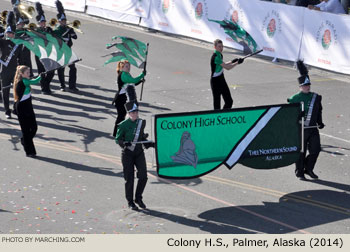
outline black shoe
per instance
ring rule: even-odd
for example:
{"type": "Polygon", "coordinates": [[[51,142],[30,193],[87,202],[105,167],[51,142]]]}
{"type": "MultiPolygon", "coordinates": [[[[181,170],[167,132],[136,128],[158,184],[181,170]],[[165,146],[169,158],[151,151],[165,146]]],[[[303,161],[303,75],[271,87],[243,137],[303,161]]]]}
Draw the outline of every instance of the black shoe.
{"type": "Polygon", "coordinates": [[[137,211],[138,209],[138,208],[133,202],[129,202],[128,205],[128,207],[132,210],[133,210],[137,211]]]}
{"type": "Polygon", "coordinates": [[[309,175],[310,177],[314,179],[318,179],[318,176],[312,171],[305,171],[305,174],[309,175]]]}
{"type": "Polygon", "coordinates": [[[146,207],[146,206],[141,199],[137,199],[136,198],[135,203],[138,204],[140,208],[145,209],[146,207]]]}
{"type": "Polygon", "coordinates": [[[73,92],[77,92],[80,90],[78,88],[74,87],[69,87],[69,90],[73,92]]]}
{"type": "Polygon", "coordinates": [[[302,176],[297,176],[298,179],[304,181],[306,181],[306,179],[304,175],[300,175],[302,176]]]}
{"type": "Polygon", "coordinates": [[[36,157],[36,154],[26,154],[27,157],[34,158],[36,157]]]}
{"type": "Polygon", "coordinates": [[[11,110],[7,110],[5,113],[7,119],[11,119],[11,110]]]}
{"type": "Polygon", "coordinates": [[[47,95],[51,95],[52,94],[51,90],[42,90],[42,94],[47,95]]]}
{"type": "Polygon", "coordinates": [[[65,87],[61,87],[60,90],[60,91],[65,92],[65,87]]]}

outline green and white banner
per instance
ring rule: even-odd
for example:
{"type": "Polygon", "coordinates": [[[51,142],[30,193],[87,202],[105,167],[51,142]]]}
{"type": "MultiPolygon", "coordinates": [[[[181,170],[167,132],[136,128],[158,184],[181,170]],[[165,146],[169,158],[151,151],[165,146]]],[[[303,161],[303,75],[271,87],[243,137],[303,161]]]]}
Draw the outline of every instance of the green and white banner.
{"type": "Polygon", "coordinates": [[[301,148],[301,127],[299,122],[300,110],[300,104],[285,104],[245,108],[227,110],[166,114],[155,115],[155,129],[157,173],[160,177],[181,179],[198,177],[208,173],[223,165],[231,169],[237,163],[256,169],[272,169],[290,165],[298,160],[301,148]]]}

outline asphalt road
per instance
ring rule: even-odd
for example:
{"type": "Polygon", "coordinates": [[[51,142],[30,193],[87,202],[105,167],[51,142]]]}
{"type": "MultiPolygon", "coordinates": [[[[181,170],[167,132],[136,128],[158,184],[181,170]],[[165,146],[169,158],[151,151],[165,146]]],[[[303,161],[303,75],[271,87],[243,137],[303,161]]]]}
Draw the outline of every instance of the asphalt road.
{"type": "MultiPolygon", "coordinates": [[[[272,170],[256,170],[237,165],[230,171],[223,166],[207,176],[190,180],[165,180],[157,177],[155,167],[152,167],[153,150],[147,150],[146,155],[149,166],[149,180],[143,197],[149,210],[137,212],[127,209],[119,147],[115,143],[111,135],[116,117],[115,108],[110,105],[116,89],[116,65],[112,63],[103,68],[105,45],[115,35],[125,35],[150,43],[147,80],[142,101],[141,117],[148,120],[146,131],[151,132],[152,115],[160,113],[207,110],[212,108],[212,99],[209,82],[209,60],[212,53],[211,45],[162,34],[131,26],[114,23],[67,12],[69,20],[80,18],[84,32],[74,44],[73,49],[83,61],[77,64],[79,93],[60,92],[57,75],[51,85],[54,92],[52,96],[41,95],[38,86],[33,89],[33,101],[39,127],[35,143],[38,154],[37,159],[26,158],[19,140],[21,133],[17,119],[6,120],[2,105],[0,109],[0,234],[19,233],[98,233],[137,233],[239,233],[243,234],[258,233],[350,233],[350,188],[349,159],[350,150],[349,77],[337,74],[311,69],[312,90],[323,95],[324,119],[326,126],[321,132],[322,151],[319,157],[315,171],[319,176],[319,180],[300,181],[295,178],[293,166],[272,170]]],[[[226,71],[226,78],[230,86],[235,107],[283,103],[298,90],[297,79],[299,73],[288,63],[273,64],[270,59],[256,57],[247,60],[241,65],[230,71],[226,71]]],[[[229,60],[241,54],[237,51],[225,49],[224,59],[229,60]]],[[[10,7],[9,1],[0,1],[0,11],[10,7]]],[[[45,8],[47,20],[57,13],[45,8]]],[[[138,74],[140,70],[133,68],[132,75],[138,74]]]]}

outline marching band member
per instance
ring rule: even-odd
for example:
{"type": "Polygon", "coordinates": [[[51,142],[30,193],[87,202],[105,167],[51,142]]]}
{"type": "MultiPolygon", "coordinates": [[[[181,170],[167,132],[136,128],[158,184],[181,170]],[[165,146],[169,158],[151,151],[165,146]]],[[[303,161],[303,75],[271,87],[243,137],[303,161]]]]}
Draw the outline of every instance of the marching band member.
{"type": "MultiPolygon", "coordinates": [[[[74,30],[73,28],[67,26],[67,21],[66,17],[62,3],[58,0],[56,2],[57,11],[58,11],[57,17],[59,24],[59,26],[54,30],[54,34],[61,38],[66,42],[69,47],[72,47],[73,44],[72,39],[77,39],[77,35],[74,30]]],[[[69,64],[69,88],[70,90],[75,92],[80,91],[76,88],[77,70],[75,64],[71,64],[70,66],[69,64]]],[[[59,80],[61,84],[61,91],[65,91],[65,83],[64,72],[65,68],[62,68],[58,69],[58,74],[59,80]]]]}
{"type": "Polygon", "coordinates": [[[40,82],[41,76],[37,77],[36,79],[30,80],[30,70],[28,66],[20,65],[17,69],[14,80],[14,97],[18,119],[21,127],[22,135],[21,142],[23,146],[26,153],[27,157],[36,157],[36,152],[35,147],[33,141],[34,136],[36,135],[37,129],[37,124],[32,104],[31,91],[31,85],[39,84],[40,82]]]}
{"type": "Polygon", "coordinates": [[[117,81],[118,85],[118,90],[114,99],[112,103],[116,107],[118,115],[115,124],[113,135],[115,138],[118,128],[118,124],[124,120],[126,115],[126,111],[124,106],[129,98],[129,102],[136,101],[135,85],[142,83],[142,79],[146,76],[146,71],[143,71],[140,75],[135,78],[131,77],[130,70],[131,65],[127,60],[123,60],[118,62],[117,67],[117,71],[118,77],[117,81]]]}
{"type": "Polygon", "coordinates": [[[139,118],[138,113],[138,104],[134,101],[125,104],[125,108],[130,118],[127,119],[120,123],[118,128],[117,135],[115,139],[116,143],[119,144],[122,149],[122,160],[125,183],[125,194],[128,205],[132,210],[139,210],[135,203],[144,209],[146,206],[142,199],[142,195],[147,182],[147,167],[143,147],[147,148],[154,147],[154,142],[148,141],[147,140],[148,134],[143,133],[146,123],[146,121],[139,118]],[[135,194],[135,202],[134,199],[134,170],[136,166],[138,181],[135,194]],[[146,143],[137,143],[141,141],[147,141],[146,143]]]}
{"type": "Polygon", "coordinates": [[[304,152],[301,156],[299,161],[296,164],[295,173],[297,177],[301,180],[305,180],[304,174],[310,175],[309,176],[314,179],[317,179],[318,177],[313,171],[319,154],[321,150],[319,129],[323,129],[325,126],[322,119],[322,105],[321,103],[322,97],[316,93],[310,91],[311,84],[307,69],[302,61],[298,61],[297,66],[301,75],[298,79],[299,83],[299,87],[300,91],[288,99],[288,103],[297,103],[304,102],[305,110],[305,115],[306,119],[304,122],[304,152]],[[307,149],[309,153],[307,157],[306,155],[307,149]]]}
{"type": "MultiPolygon", "coordinates": [[[[38,28],[35,30],[42,33],[52,33],[53,31],[50,27],[46,26],[46,20],[42,6],[40,2],[36,2],[35,6],[38,14],[36,18],[38,24],[38,28]]],[[[50,71],[43,76],[40,83],[42,92],[44,94],[50,95],[51,94],[50,83],[52,80],[54,76],[54,71],[50,71]]],[[[45,69],[39,58],[40,57],[35,56],[35,60],[37,65],[39,75],[40,74],[46,71],[45,70],[45,69]]]]}
{"type": "Polygon", "coordinates": [[[10,11],[7,17],[7,27],[5,31],[5,38],[0,39],[0,44],[1,56],[0,60],[1,66],[1,71],[0,75],[1,79],[1,87],[2,95],[6,118],[8,119],[11,118],[11,112],[9,99],[10,93],[10,88],[14,78],[19,59],[20,51],[20,46],[16,45],[10,40],[7,38],[14,38],[16,29],[14,12],[10,11]]]}
{"type": "Polygon", "coordinates": [[[244,59],[242,58],[238,59],[238,57],[230,62],[223,62],[223,57],[222,53],[223,49],[223,42],[217,38],[214,42],[215,51],[212,56],[210,61],[211,69],[211,77],[210,81],[213,97],[214,109],[221,109],[221,95],[225,102],[223,109],[232,108],[233,102],[230,91],[225,79],[224,74],[224,69],[230,70],[239,64],[243,63],[244,59]]]}

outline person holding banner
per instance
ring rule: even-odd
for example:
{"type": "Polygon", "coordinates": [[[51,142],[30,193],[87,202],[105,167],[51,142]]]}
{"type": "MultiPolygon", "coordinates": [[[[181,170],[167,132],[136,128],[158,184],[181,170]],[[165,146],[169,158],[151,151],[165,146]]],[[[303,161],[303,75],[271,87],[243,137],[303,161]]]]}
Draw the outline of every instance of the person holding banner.
{"type": "Polygon", "coordinates": [[[132,102],[137,102],[136,98],[135,87],[141,83],[142,83],[143,79],[146,75],[146,71],[143,71],[140,75],[135,78],[131,77],[130,70],[131,66],[128,60],[122,60],[117,63],[117,71],[118,77],[117,81],[118,85],[118,90],[116,94],[112,103],[116,107],[118,115],[115,124],[113,132],[113,137],[115,137],[118,129],[118,124],[124,120],[126,115],[126,111],[124,106],[127,101],[132,102]]]}
{"type": "Polygon", "coordinates": [[[322,103],[321,105],[322,96],[319,95],[310,91],[311,82],[306,68],[302,61],[298,61],[297,64],[299,71],[302,75],[298,78],[299,84],[300,92],[287,99],[289,103],[299,103],[303,102],[305,110],[305,116],[303,115],[307,120],[303,120],[304,126],[304,151],[305,152],[301,153],[300,160],[296,164],[295,173],[297,177],[301,180],[305,180],[304,174],[310,175],[309,176],[314,179],[317,179],[318,177],[313,171],[319,154],[321,150],[319,129],[323,129],[325,126],[322,119],[322,103]],[[306,157],[306,150],[310,153],[306,157]]]}
{"type": "Polygon", "coordinates": [[[0,55],[1,71],[0,75],[1,79],[1,90],[5,112],[6,118],[9,119],[11,118],[10,100],[9,102],[11,84],[13,81],[16,71],[16,67],[18,66],[20,53],[20,47],[14,44],[10,39],[15,37],[15,33],[16,29],[14,12],[10,11],[8,15],[7,20],[7,27],[5,31],[5,38],[0,39],[0,45],[1,57],[0,55]]]}
{"type": "Polygon", "coordinates": [[[222,109],[227,109],[232,108],[233,102],[230,91],[225,79],[224,74],[224,69],[230,70],[239,64],[243,63],[244,59],[242,58],[237,58],[229,62],[223,62],[223,57],[222,53],[223,49],[223,42],[219,39],[215,39],[214,44],[215,51],[211,58],[210,64],[211,68],[211,77],[210,81],[213,97],[213,104],[215,110],[221,109],[221,95],[223,98],[225,103],[222,109]]]}
{"type": "Polygon", "coordinates": [[[16,110],[22,133],[21,142],[24,148],[27,157],[36,157],[36,152],[35,147],[33,141],[34,136],[36,135],[37,129],[37,124],[32,104],[31,91],[31,85],[36,85],[40,83],[41,75],[30,81],[30,68],[27,66],[21,65],[17,67],[16,73],[14,79],[14,97],[16,110]]]}
{"type": "Polygon", "coordinates": [[[129,118],[120,123],[118,128],[117,135],[115,139],[116,143],[122,148],[122,160],[125,183],[125,195],[128,203],[128,207],[133,210],[139,210],[135,203],[144,209],[146,206],[142,200],[142,195],[147,182],[147,167],[143,147],[147,148],[154,147],[154,142],[150,141],[147,141],[148,134],[143,133],[147,121],[138,118],[138,105],[135,101],[124,104],[127,111],[130,118],[129,118]],[[135,202],[133,197],[134,185],[134,169],[136,166],[138,181],[135,194],[135,202]]]}
{"type": "MultiPolygon", "coordinates": [[[[52,33],[53,31],[51,28],[46,26],[46,20],[42,6],[40,2],[36,2],[35,6],[38,14],[36,17],[37,23],[38,23],[38,27],[36,29],[37,32],[44,33],[52,33]]],[[[50,83],[52,80],[54,76],[54,71],[50,71],[42,78],[40,83],[41,85],[41,89],[43,94],[49,95],[51,94],[50,83]]],[[[35,60],[37,65],[38,73],[40,74],[46,72],[45,69],[38,56],[35,56],[35,60]]]]}
{"type": "MultiPolygon", "coordinates": [[[[72,39],[77,39],[77,35],[72,27],[68,27],[67,24],[67,20],[62,3],[61,2],[57,0],[55,3],[58,11],[57,17],[59,24],[59,26],[54,30],[54,34],[56,35],[66,42],[66,44],[71,48],[73,44],[72,39]]],[[[77,71],[75,64],[70,64],[69,67],[69,89],[74,92],[78,92],[79,91],[76,87],[77,71]]],[[[61,91],[65,91],[65,78],[64,74],[65,68],[63,67],[58,69],[58,77],[61,84],[61,91]]]]}

